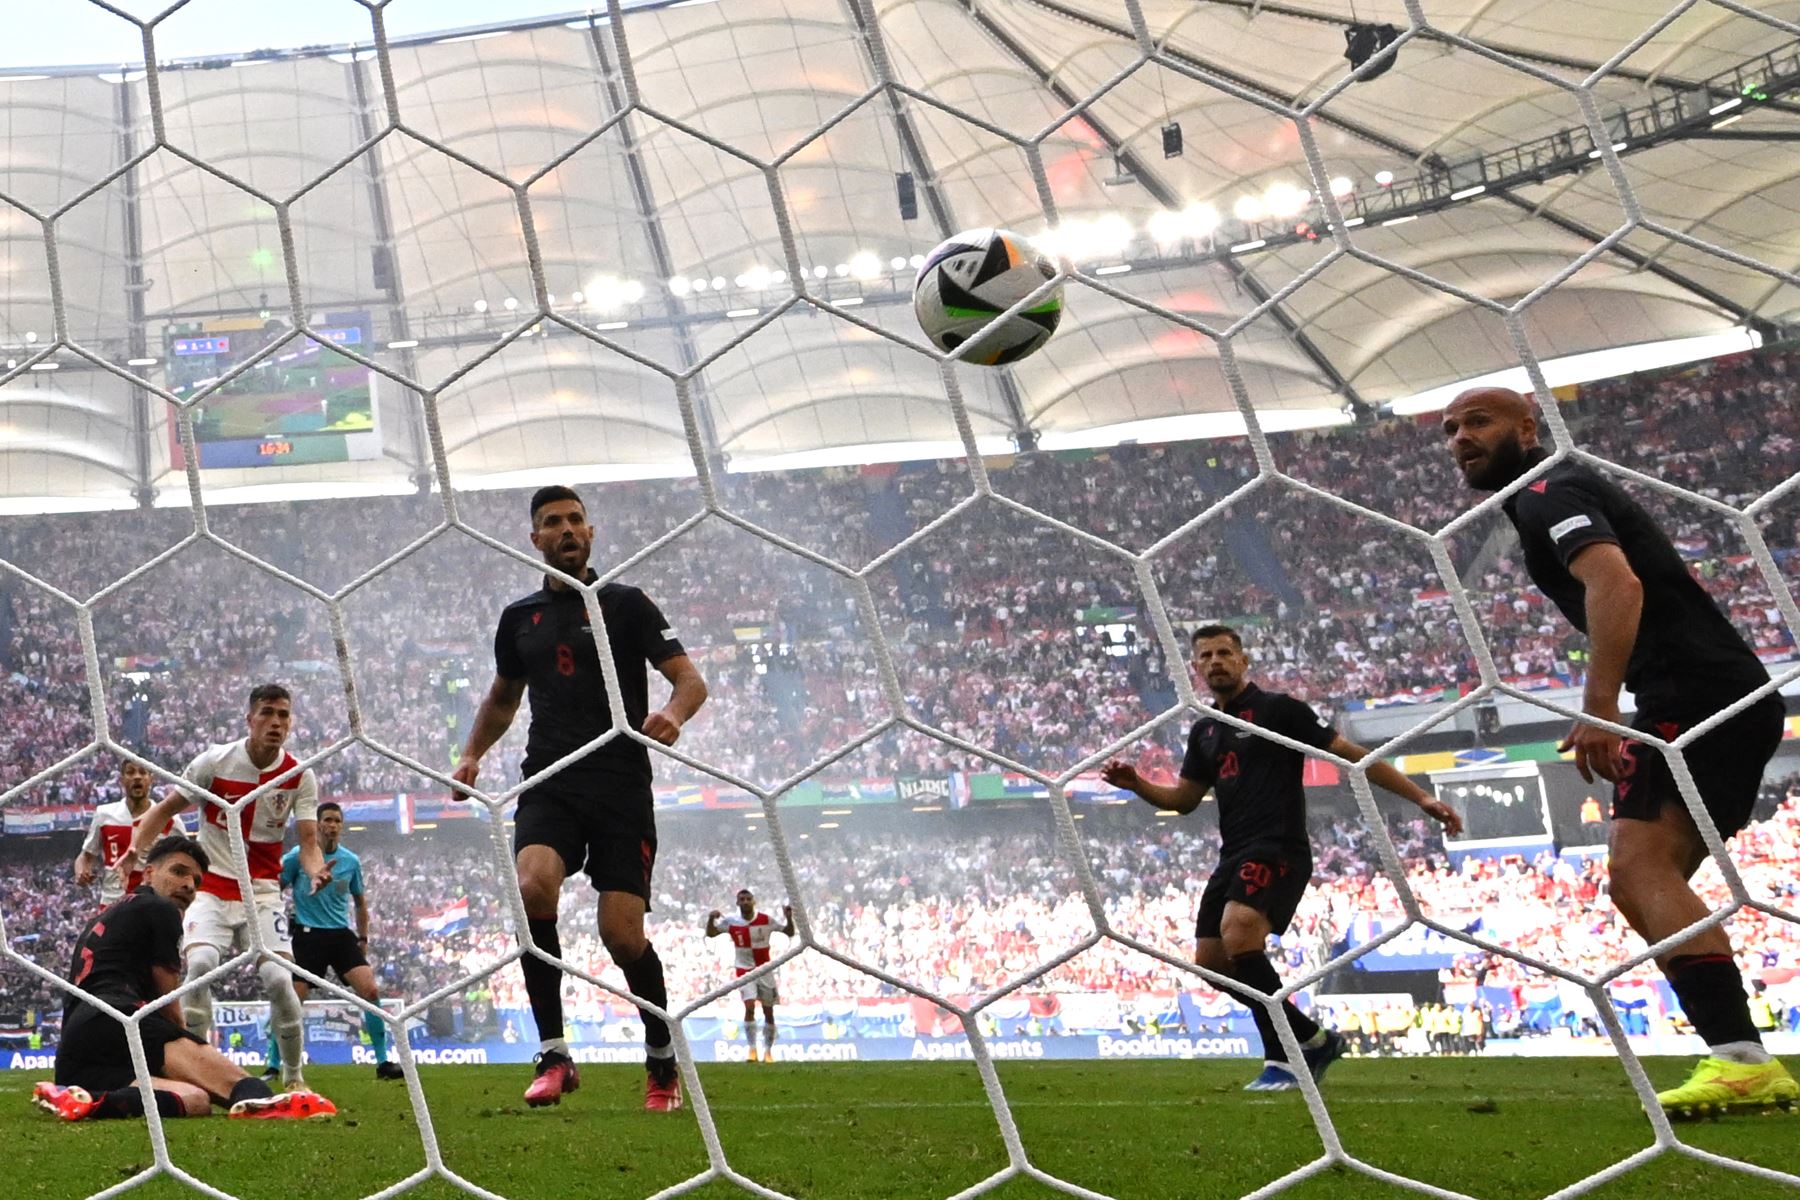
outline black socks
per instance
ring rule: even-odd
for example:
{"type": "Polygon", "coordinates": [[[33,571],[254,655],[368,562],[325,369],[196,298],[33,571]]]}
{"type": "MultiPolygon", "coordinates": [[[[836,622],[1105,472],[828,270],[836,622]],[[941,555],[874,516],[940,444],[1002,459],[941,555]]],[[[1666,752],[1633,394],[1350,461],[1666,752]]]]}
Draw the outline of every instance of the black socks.
{"type": "MultiPolygon", "coordinates": [[[[564,1037],[563,1011],[561,993],[563,973],[559,968],[528,953],[520,960],[529,1001],[540,1039],[545,1042],[564,1037]]],[[[528,921],[530,936],[537,948],[560,959],[561,950],[556,917],[540,918],[530,917],[528,921]]]]}
{"type": "Polygon", "coordinates": [[[245,1077],[235,1084],[229,1097],[229,1103],[234,1104],[244,1100],[271,1098],[274,1093],[267,1083],[253,1077],[245,1077]]]}
{"type": "MultiPolygon", "coordinates": [[[[619,963],[631,993],[643,1000],[666,1010],[668,1001],[663,965],[653,945],[647,945],[645,952],[631,964],[619,963]]],[[[672,1052],[672,1038],[667,1022],[647,1011],[639,1010],[644,1023],[648,1070],[663,1082],[674,1074],[676,1064],[672,1052]]]]}
{"type": "MultiPolygon", "coordinates": [[[[142,1095],[135,1086],[106,1092],[102,1095],[91,1115],[97,1119],[125,1119],[144,1117],[145,1111],[142,1095]]],[[[171,1092],[156,1090],[154,1094],[158,1112],[164,1118],[180,1118],[186,1115],[185,1105],[179,1096],[171,1092]]]]}
{"type": "MultiPolygon", "coordinates": [[[[1282,981],[1265,953],[1253,952],[1234,957],[1231,961],[1229,974],[1234,980],[1271,995],[1282,987],[1282,981]]],[[[1265,1060],[1273,1062],[1287,1062],[1286,1052],[1264,1004],[1247,993],[1233,992],[1235,996],[1250,1009],[1263,1044],[1265,1060]]],[[[1298,1041],[1304,1044],[1317,1035],[1320,1029],[1319,1025],[1297,1009],[1291,1001],[1283,1000],[1280,1007],[1298,1041]]]]}
{"type": "Polygon", "coordinates": [[[1722,954],[1678,955],[1669,960],[1666,975],[1689,1021],[1709,1047],[1744,1042],[1760,1044],[1760,1036],[1751,1018],[1740,972],[1731,956],[1722,954]]]}

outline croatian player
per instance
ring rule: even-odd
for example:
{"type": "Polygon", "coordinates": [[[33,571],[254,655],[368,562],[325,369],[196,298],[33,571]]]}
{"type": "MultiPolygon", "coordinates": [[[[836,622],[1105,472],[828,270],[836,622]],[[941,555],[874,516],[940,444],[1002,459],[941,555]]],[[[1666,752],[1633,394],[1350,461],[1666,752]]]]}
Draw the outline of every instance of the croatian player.
{"type": "MultiPolygon", "coordinates": [[[[709,912],[704,934],[709,938],[728,933],[735,950],[734,963],[737,978],[770,961],[772,934],[778,931],[791,938],[795,933],[791,904],[783,906],[785,925],[777,930],[768,914],[756,911],[754,895],[747,887],[736,894],[737,913],[721,920],[721,911],[709,912]]],[[[780,1001],[775,974],[771,972],[740,986],[740,996],[744,1004],[744,1025],[750,1062],[758,1061],[755,1027],[756,1002],[761,1001],[764,1016],[763,1037],[763,1061],[773,1062],[772,1046],[776,1036],[775,1005],[780,1001]]]]}
{"type": "MultiPolygon", "coordinates": [[[[185,768],[184,778],[223,800],[234,801],[262,785],[276,784],[239,812],[253,889],[252,903],[247,903],[235,874],[220,873],[216,866],[231,863],[228,810],[207,802],[197,839],[215,866],[205,872],[183,928],[187,980],[193,981],[217,967],[225,954],[250,948],[249,921],[257,919],[266,948],[283,958],[293,960],[287,918],[279,897],[282,846],[290,816],[296,821],[301,868],[315,892],[331,882],[317,838],[317,781],[311,769],[299,770],[296,758],[284,749],[293,721],[290,692],[279,684],[264,683],[250,692],[246,738],[207,748],[185,768]]],[[[271,1027],[281,1046],[283,1087],[303,1091],[303,1010],[290,973],[277,961],[260,962],[257,973],[271,1006],[271,1027]]],[[[186,793],[175,787],[147,811],[117,869],[123,878],[136,869],[156,829],[192,805],[186,793]]],[[[213,1029],[213,1000],[210,987],[199,987],[185,996],[187,1030],[209,1040],[213,1029]]]]}
{"type": "MultiPolygon", "coordinates": [[[[1653,517],[1613,483],[1582,464],[1563,460],[1505,499],[1502,507],[1519,534],[1529,578],[1591,642],[1582,711],[1619,725],[1621,688],[1629,688],[1637,702],[1631,728],[1670,740],[1768,683],[1769,673],[1718,605],[1693,576],[1653,517]]],[[[1584,780],[1599,776],[1615,785],[1609,838],[1609,895],[1630,926],[1652,945],[1707,917],[1709,909],[1688,882],[1708,854],[1663,753],[1579,721],[1563,740],[1584,780]]],[[[1724,926],[1712,925],[1657,957],[1683,1011],[1710,1050],[1682,1086],[1658,1093],[1659,1104],[1670,1116],[1687,1117],[1791,1105],[1800,1100],[1800,1083],[1763,1047],[1724,926]]],[[[1697,739],[1683,755],[1701,800],[1722,837],[1728,838],[1748,824],[1768,763],[1782,740],[1786,706],[1779,695],[1770,693],[1697,739]]],[[[1443,434],[1466,483],[1480,491],[1500,491],[1550,456],[1539,440],[1534,402],[1515,391],[1483,386],[1460,393],[1443,412],[1443,434]]]]}
{"type": "MultiPolygon", "coordinates": [[[[102,907],[109,906],[136,889],[142,878],[141,872],[134,873],[129,880],[122,880],[114,870],[120,858],[131,844],[135,823],[148,811],[154,776],[147,767],[126,759],[120,767],[120,781],[123,799],[96,806],[87,836],[74,862],[74,878],[79,885],[86,886],[99,879],[102,907]]],[[[172,823],[157,833],[163,834],[175,831],[172,823]]]]}
{"type": "MultiPolygon", "coordinates": [[[[661,1008],[668,1004],[663,964],[644,932],[657,844],[649,753],[643,744],[620,735],[522,794],[515,817],[516,864],[532,942],[551,956],[562,956],[556,920],[563,881],[584,869],[599,897],[599,935],[634,995],[661,1008]]],[[[543,588],[505,607],[495,637],[496,678],[479,706],[453,779],[472,788],[484,754],[506,733],[528,693],[531,715],[523,772],[528,777],[585,748],[614,726],[595,637],[581,593],[547,574],[543,588]]],[[[706,684],[660,611],[640,589],[613,582],[596,591],[625,709],[623,724],[662,745],[672,745],[707,697],[706,684]],[[664,707],[650,711],[647,667],[653,667],[673,685],[664,707]]],[[[525,1099],[530,1106],[555,1104],[580,1084],[564,1035],[560,969],[530,954],[520,961],[541,1044],[525,1099]]],[[[592,581],[596,573],[587,565],[594,535],[579,494],[564,486],[547,486],[535,492],[530,502],[531,542],[548,564],[572,578],[592,581]]],[[[671,1032],[665,1021],[645,1011],[646,1111],[674,1111],[682,1105],[671,1032]]]]}
{"type": "MultiPolygon", "coordinates": [[[[161,839],[152,847],[144,864],[142,885],[91,921],[76,944],[69,980],[93,996],[129,1015],[177,988],[183,913],[190,907],[209,862],[207,853],[192,839],[179,835],[161,839]]],[[[213,1104],[227,1106],[233,1119],[321,1119],[336,1113],[331,1102],[313,1093],[294,1090],[280,1096],[184,1028],[179,1008],[171,1002],[138,1022],[149,1080],[158,1113],[165,1118],[208,1115],[213,1104]]],[[[118,1020],[71,992],[66,998],[53,1082],[39,1082],[34,1089],[33,1102],[65,1120],[141,1117],[146,1111],[124,1026],[118,1020]]]]}
{"type": "MultiPolygon", "coordinates": [[[[282,860],[280,883],[294,894],[294,954],[297,965],[322,978],[333,972],[364,1001],[379,1006],[379,992],[368,959],[370,916],[360,858],[341,843],[343,812],[339,804],[329,801],[319,804],[317,817],[321,852],[332,877],[327,885],[313,892],[305,886],[298,847],[288,849],[282,860]],[[351,901],[355,909],[355,928],[350,923],[351,901]]],[[[376,1061],[375,1077],[386,1081],[405,1077],[399,1065],[387,1060],[387,1022],[366,1012],[361,1019],[376,1061]]],[[[278,1039],[271,1044],[270,1071],[278,1069],[284,1060],[278,1039]]],[[[302,1003],[308,998],[312,984],[296,977],[292,983],[302,1003]]]]}
{"type": "MultiPolygon", "coordinates": [[[[1312,862],[1302,779],[1306,755],[1207,715],[1193,725],[1177,783],[1168,786],[1143,779],[1132,765],[1115,759],[1102,769],[1105,782],[1133,792],[1161,810],[1192,813],[1210,788],[1218,801],[1221,844],[1219,863],[1201,895],[1196,924],[1196,963],[1258,991],[1272,994],[1283,985],[1265,950],[1269,936],[1285,933],[1310,881],[1312,862]]],[[[1194,631],[1191,640],[1194,666],[1214,695],[1214,707],[1242,721],[1358,763],[1369,752],[1338,733],[1296,697],[1262,690],[1247,679],[1248,664],[1240,636],[1227,625],[1206,625],[1194,631]]],[[[1264,1049],[1265,1068],[1244,1090],[1283,1091],[1300,1087],[1266,1007],[1249,992],[1225,988],[1251,1011],[1264,1049]]],[[[1316,1080],[1347,1050],[1343,1036],[1320,1026],[1286,999],[1279,1007],[1302,1049],[1306,1067],[1316,1080]]],[[[1462,828],[1457,814],[1387,763],[1377,762],[1366,771],[1371,782],[1409,801],[1454,834],[1462,828]]]]}

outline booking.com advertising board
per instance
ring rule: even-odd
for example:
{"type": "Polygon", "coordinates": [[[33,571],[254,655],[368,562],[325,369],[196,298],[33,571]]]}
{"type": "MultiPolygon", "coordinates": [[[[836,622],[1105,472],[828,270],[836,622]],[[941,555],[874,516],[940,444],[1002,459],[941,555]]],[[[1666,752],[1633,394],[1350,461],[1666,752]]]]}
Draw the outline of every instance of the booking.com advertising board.
{"type": "MultiPolygon", "coordinates": [[[[1257,1052],[1256,1035],[1246,1010],[1207,1012],[1225,1006],[1184,996],[1151,1006],[1162,1011],[1120,1020],[1117,999],[1108,996],[1088,1006],[1079,995],[1051,1005],[1019,998],[982,1023],[991,1056],[1006,1060],[1183,1059],[1245,1057],[1257,1052]],[[1102,1008],[1110,1009],[1110,1030],[1090,1028],[1102,1008]]],[[[967,1061],[973,1053],[954,1016],[922,1001],[899,999],[860,1004],[780,1006],[780,1036],[773,1049],[776,1062],[967,1061]]],[[[537,1048],[528,1011],[496,1010],[477,1004],[441,1008],[425,1020],[410,1019],[406,1036],[419,1064],[529,1063],[537,1048]]],[[[375,1060],[362,1032],[360,1011],[332,1001],[307,1002],[306,1049],[309,1062],[325,1065],[373,1065],[375,1060]]],[[[642,1063],[642,1025],[630,1014],[568,1021],[572,1056],[580,1063],[642,1063]]],[[[263,1066],[269,1038],[267,1002],[216,1003],[215,1025],[222,1050],[247,1069],[263,1066]]],[[[696,1061],[706,1063],[744,1062],[750,1045],[741,1022],[732,1017],[696,1015],[682,1025],[696,1061]]],[[[0,1035],[0,1066],[44,1071],[53,1065],[54,1048],[0,1035]]]]}

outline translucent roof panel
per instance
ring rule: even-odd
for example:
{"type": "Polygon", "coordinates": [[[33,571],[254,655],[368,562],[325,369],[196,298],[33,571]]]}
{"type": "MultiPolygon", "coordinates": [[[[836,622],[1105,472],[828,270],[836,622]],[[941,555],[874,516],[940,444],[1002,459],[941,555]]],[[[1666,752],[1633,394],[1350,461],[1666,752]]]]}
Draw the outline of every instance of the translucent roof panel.
{"type": "Polygon", "coordinates": [[[1408,23],[1400,3],[1143,0],[1141,29],[1108,0],[848,5],[836,0],[626,3],[621,21],[534,5],[390,4],[378,53],[370,10],[346,0],[299,27],[195,2],[155,22],[155,89],[132,21],[100,10],[16,41],[0,63],[0,402],[0,501],[52,496],[94,503],[186,494],[183,422],[191,425],[211,496],[264,484],[397,488],[431,478],[434,435],[459,483],[558,468],[640,475],[692,473],[697,454],[725,463],[873,458],[956,444],[959,427],[944,370],[918,350],[909,292],[920,256],[961,228],[1012,227],[1076,268],[1061,330],[1040,355],[1002,371],[958,366],[948,374],[983,445],[1104,438],[1113,426],[1256,410],[1319,424],[1519,363],[1500,310],[1532,297],[1518,325],[1540,358],[1794,321],[1800,294],[1778,271],[1800,260],[1800,187],[1785,147],[1796,101],[1761,90],[1796,53],[1788,31],[1739,12],[1695,5],[1604,71],[1599,68],[1666,14],[1662,0],[1574,6],[1538,0],[1460,0],[1436,5],[1379,79],[1347,81],[1343,31],[1354,21],[1408,23]],[[1596,149],[1577,88],[1587,88],[1618,147],[1616,166],[1596,149]],[[1326,197],[1352,222],[1334,239],[1326,197]]]}

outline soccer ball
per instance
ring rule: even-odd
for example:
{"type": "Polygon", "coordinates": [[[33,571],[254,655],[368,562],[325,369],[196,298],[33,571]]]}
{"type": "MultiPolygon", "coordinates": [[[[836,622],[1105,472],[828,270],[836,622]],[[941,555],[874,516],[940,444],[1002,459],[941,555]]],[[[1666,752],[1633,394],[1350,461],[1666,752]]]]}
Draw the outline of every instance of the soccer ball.
{"type": "MultiPolygon", "coordinates": [[[[996,229],[979,229],[961,233],[940,244],[928,255],[914,283],[913,306],[920,326],[932,344],[947,352],[958,349],[1008,308],[1026,297],[1056,275],[1056,266],[1017,233],[996,229]]],[[[1031,307],[1016,314],[979,338],[962,356],[964,361],[985,365],[999,365],[1018,361],[1040,350],[1057,328],[1064,307],[1060,286],[1031,307]]]]}

